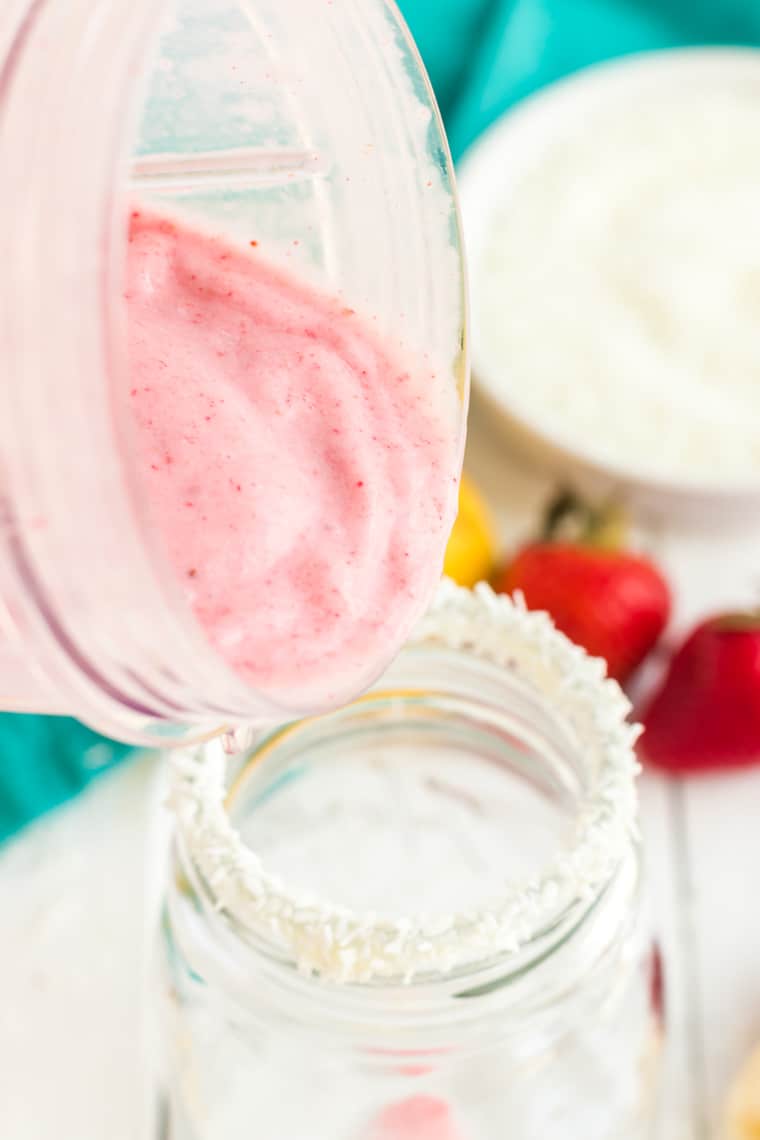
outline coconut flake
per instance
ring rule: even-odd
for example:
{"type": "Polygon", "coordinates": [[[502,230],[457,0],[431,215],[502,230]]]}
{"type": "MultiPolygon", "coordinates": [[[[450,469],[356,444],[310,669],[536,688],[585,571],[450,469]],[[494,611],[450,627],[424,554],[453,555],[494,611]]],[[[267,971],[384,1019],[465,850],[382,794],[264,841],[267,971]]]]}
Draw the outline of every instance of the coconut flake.
{"type": "Polygon", "coordinates": [[[294,888],[268,872],[257,854],[243,842],[225,810],[227,756],[219,740],[174,758],[171,801],[186,849],[214,895],[218,909],[229,913],[239,924],[276,943],[303,971],[348,984],[388,977],[409,982],[421,974],[446,973],[518,951],[575,901],[592,898],[613,874],[637,837],[635,778],[639,769],[633,748],[640,730],[627,720],[631,706],[616,682],[605,677],[605,663],[590,657],[558,631],[546,613],[527,611],[523,599],[497,595],[484,583],[469,592],[445,581],[409,644],[435,645],[469,654],[507,668],[542,697],[583,743],[589,786],[578,807],[571,841],[537,875],[507,884],[487,905],[452,914],[391,916],[341,906],[294,888]]]}

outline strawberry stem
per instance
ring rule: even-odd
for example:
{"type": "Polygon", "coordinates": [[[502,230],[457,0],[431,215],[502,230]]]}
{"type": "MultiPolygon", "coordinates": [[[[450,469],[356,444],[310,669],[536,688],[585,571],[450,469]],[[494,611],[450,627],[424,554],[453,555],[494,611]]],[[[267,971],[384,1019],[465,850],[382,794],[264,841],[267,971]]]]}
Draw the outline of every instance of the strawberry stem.
{"type": "Polygon", "coordinates": [[[760,631],[760,610],[749,610],[745,612],[730,612],[717,617],[713,623],[713,628],[721,632],[745,632],[760,631]]]}
{"type": "Polygon", "coordinates": [[[611,500],[596,507],[588,503],[570,488],[561,488],[557,494],[549,503],[545,511],[541,535],[543,541],[566,541],[594,547],[600,549],[616,550],[625,545],[627,528],[624,513],[618,504],[611,500]]]}

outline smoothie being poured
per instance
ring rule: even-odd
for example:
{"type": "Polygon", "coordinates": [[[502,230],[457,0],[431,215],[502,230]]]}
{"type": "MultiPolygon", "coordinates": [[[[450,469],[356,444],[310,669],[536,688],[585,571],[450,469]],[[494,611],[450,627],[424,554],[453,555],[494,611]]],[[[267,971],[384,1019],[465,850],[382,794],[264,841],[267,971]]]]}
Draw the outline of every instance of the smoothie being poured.
{"type": "Polygon", "coordinates": [[[174,218],[136,208],[130,218],[127,290],[132,405],[137,431],[138,458],[151,520],[188,602],[211,644],[247,682],[286,705],[318,706],[346,699],[370,682],[391,657],[425,607],[441,571],[445,543],[454,517],[461,450],[460,406],[448,380],[422,359],[408,359],[389,347],[353,309],[274,268],[254,249],[242,250],[174,218]]]}

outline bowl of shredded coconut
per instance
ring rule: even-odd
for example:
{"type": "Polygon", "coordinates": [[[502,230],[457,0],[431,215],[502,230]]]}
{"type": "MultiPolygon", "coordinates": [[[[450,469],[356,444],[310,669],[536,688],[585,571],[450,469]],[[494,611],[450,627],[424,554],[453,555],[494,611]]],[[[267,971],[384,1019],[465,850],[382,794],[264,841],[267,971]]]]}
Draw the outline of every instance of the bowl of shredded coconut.
{"type": "Polygon", "coordinates": [[[729,508],[760,506],[760,50],[710,48],[650,53],[592,67],[523,101],[494,124],[466,155],[460,170],[460,187],[471,274],[473,366],[476,385],[525,434],[554,458],[663,505],[729,508]]]}

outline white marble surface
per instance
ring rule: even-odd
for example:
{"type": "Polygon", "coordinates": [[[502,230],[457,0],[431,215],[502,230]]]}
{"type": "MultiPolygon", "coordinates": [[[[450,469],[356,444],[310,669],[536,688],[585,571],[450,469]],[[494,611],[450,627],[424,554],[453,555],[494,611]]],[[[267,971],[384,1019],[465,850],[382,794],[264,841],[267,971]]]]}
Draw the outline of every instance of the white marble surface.
{"type": "MultiPolygon", "coordinates": [[[[0,1140],[147,1140],[141,1048],[144,966],[155,907],[155,868],[158,858],[156,761],[143,758],[96,782],[78,801],[35,825],[0,853],[0,1140]]],[[[716,1137],[726,1083],[745,1052],[760,1039],[760,919],[755,878],[760,861],[760,771],[672,786],[649,775],[643,785],[643,805],[651,874],[667,958],[671,1039],[663,1140],[707,1140],[716,1137]]],[[[656,551],[678,583],[676,629],[711,607],[752,600],[760,594],[760,532],[731,534],[679,532],[654,520],[643,532],[644,543],[656,551]]],[[[507,461],[501,436],[482,407],[474,406],[469,465],[498,507],[505,543],[529,531],[549,484],[544,477],[507,461]]]]}
{"type": "MultiPolygon", "coordinates": [[[[760,866],[760,768],[730,775],[671,782],[647,773],[642,783],[642,813],[650,878],[666,960],[670,1038],[661,1140],[712,1140],[719,1137],[726,1086],[751,1045],[760,1043],[760,908],[756,904],[755,870],[760,866]]],[[[667,651],[695,621],[713,611],[760,604],[760,517],[718,528],[712,520],[702,526],[653,515],[637,518],[634,539],[663,565],[674,588],[674,616],[661,648],[644,670],[637,687],[639,699],[658,678],[667,651]]],[[[476,398],[471,415],[468,467],[497,508],[498,522],[506,546],[530,534],[542,504],[555,488],[556,478],[532,467],[530,455],[517,452],[492,409],[476,398]]]]}
{"type": "Polygon", "coordinates": [[[146,855],[154,846],[154,760],[141,758],[104,777],[76,801],[37,823],[0,851],[0,1137],[4,1140],[140,1140],[145,1108],[141,1049],[144,966],[146,958],[146,919],[153,894],[146,882],[146,855]]]}

